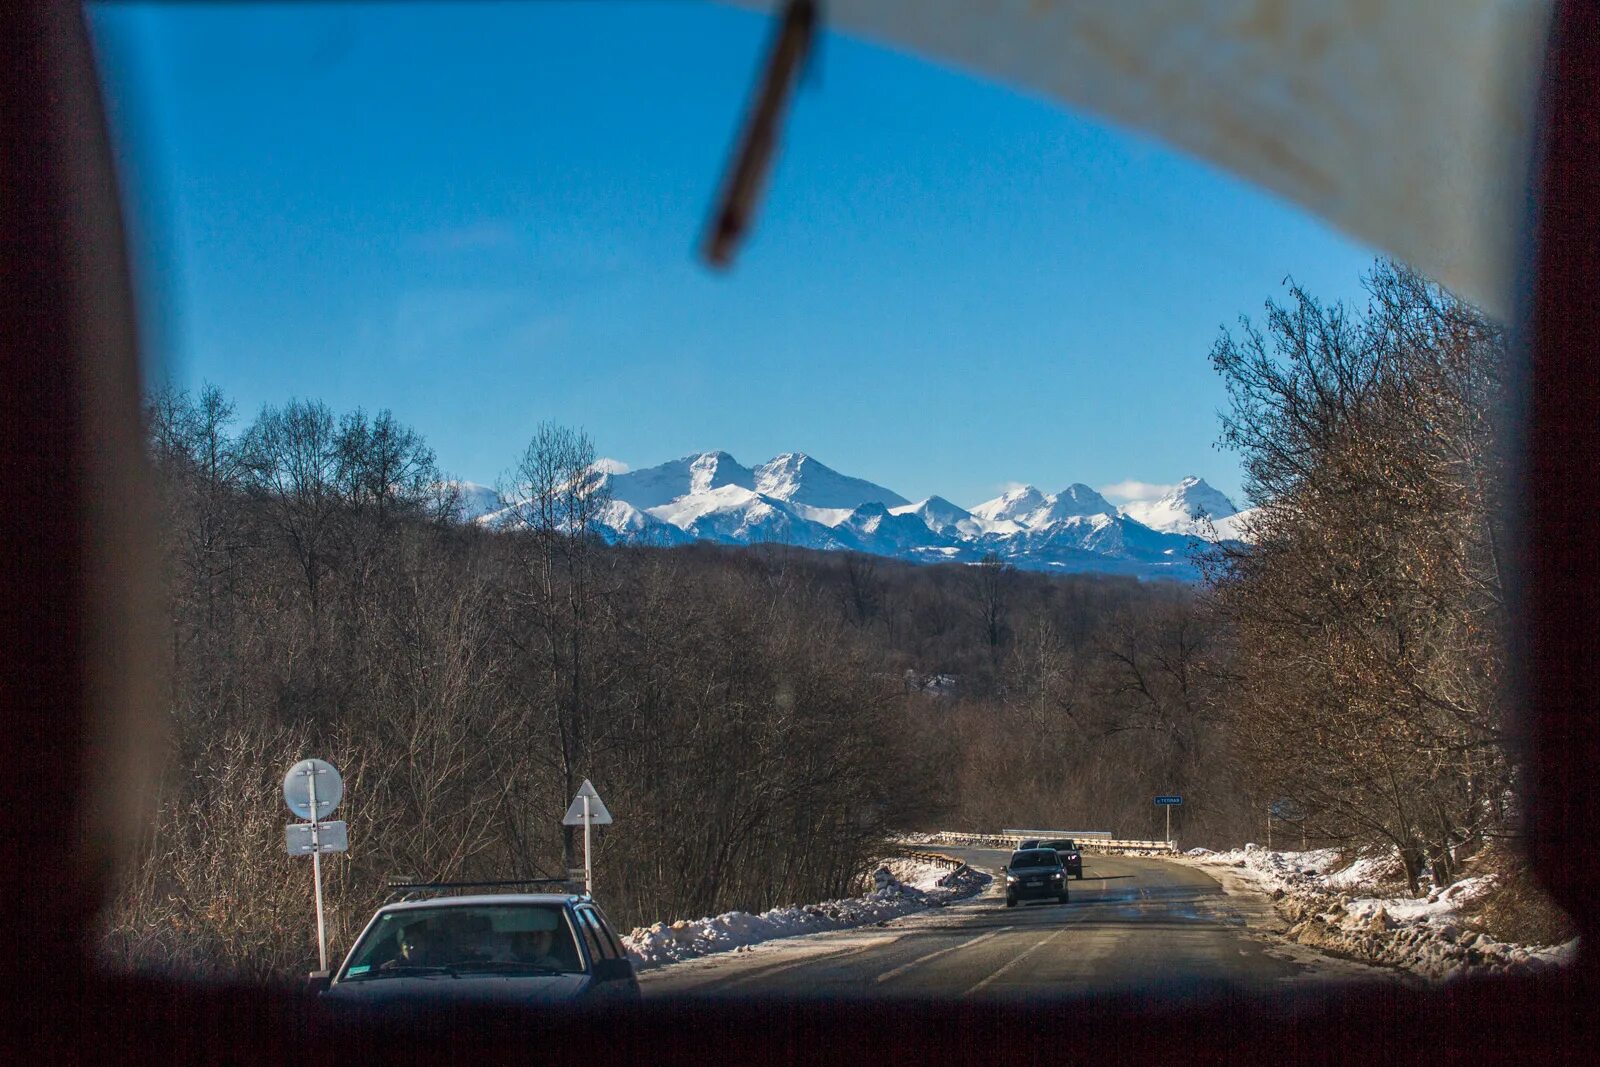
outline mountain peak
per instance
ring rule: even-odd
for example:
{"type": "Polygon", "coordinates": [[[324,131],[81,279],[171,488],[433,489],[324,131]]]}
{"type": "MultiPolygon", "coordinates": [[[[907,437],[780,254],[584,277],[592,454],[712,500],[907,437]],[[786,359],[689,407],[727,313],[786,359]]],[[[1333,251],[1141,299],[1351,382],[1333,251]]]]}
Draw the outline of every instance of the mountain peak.
{"type": "Polygon", "coordinates": [[[1182,479],[1171,493],[1161,499],[1180,503],[1192,518],[1208,517],[1218,519],[1237,513],[1237,508],[1230,499],[1199,477],[1191,475],[1182,479]]]}
{"type": "Polygon", "coordinates": [[[1168,492],[1154,501],[1136,501],[1123,506],[1122,513],[1154,529],[1167,532],[1206,536],[1216,522],[1236,514],[1238,509],[1229,498],[1197,476],[1190,475],[1184,478],[1168,492]]]}
{"type": "Polygon", "coordinates": [[[1081,483],[1073,483],[1058,493],[1046,495],[1032,485],[1017,486],[997,498],[971,509],[973,515],[990,522],[1010,522],[1026,528],[1040,528],[1071,517],[1116,513],[1114,507],[1092,488],[1081,483]]]}
{"type": "Polygon", "coordinates": [[[1038,488],[1030,484],[1013,486],[997,497],[976,506],[970,510],[971,514],[987,521],[1017,521],[1022,516],[1037,509],[1045,504],[1047,498],[1038,488]]]}
{"type": "Polygon", "coordinates": [[[1078,515],[1116,514],[1116,509],[1097,491],[1082,483],[1073,483],[1054,496],[1051,510],[1059,517],[1078,515]]]}
{"type": "Polygon", "coordinates": [[[804,452],[787,452],[775,457],[754,469],[755,489],[762,494],[794,504],[821,509],[850,509],[866,503],[877,503],[891,508],[909,503],[903,497],[880,485],[841,474],[804,452]]]}

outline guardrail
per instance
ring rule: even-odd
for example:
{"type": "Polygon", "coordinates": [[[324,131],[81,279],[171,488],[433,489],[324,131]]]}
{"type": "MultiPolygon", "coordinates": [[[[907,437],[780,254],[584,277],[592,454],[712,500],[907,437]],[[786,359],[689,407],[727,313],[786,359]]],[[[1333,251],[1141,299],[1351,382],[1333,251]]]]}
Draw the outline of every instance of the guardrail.
{"type": "Polygon", "coordinates": [[[901,855],[910,858],[945,865],[955,869],[966,866],[965,862],[955,858],[941,853],[911,848],[906,848],[901,850],[901,855]]]}
{"type": "MultiPolygon", "coordinates": [[[[1015,849],[1022,840],[1032,838],[1004,832],[997,834],[975,834],[959,832],[938,832],[928,835],[936,840],[932,843],[972,847],[983,847],[1007,849],[1015,849]]],[[[1176,851],[1176,846],[1172,842],[1160,841],[1107,838],[1103,839],[1086,839],[1080,842],[1080,849],[1087,851],[1110,851],[1168,853],[1176,851]]]]}

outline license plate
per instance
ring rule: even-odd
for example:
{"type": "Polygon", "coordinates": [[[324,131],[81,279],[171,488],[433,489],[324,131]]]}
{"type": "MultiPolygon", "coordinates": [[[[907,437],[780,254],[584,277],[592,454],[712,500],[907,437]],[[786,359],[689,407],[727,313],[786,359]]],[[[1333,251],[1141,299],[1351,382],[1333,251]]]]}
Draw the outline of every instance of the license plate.
{"type": "Polygon", "coordinates": [[[1029,879],[1026,884],[1030,886],[1038,886],[1042,885],[1042,880],[1038,879],[1029,879]]]}

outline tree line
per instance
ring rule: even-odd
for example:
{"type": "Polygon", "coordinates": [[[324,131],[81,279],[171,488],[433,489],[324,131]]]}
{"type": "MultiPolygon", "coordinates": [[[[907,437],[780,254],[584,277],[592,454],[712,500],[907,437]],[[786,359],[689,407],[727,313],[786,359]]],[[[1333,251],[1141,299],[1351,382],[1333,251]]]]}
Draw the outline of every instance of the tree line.
{"type": "Polygon", "coordinates": [[[107,922],[106,956],[124,964],[261,976],[292,974],[308,962],[307,865],[284,854],[279,777],[294,760],[316,753],[344,771],[352,852],[328,862],[332,943],[345,946],[396,876],[441,879],[559,876],[579,861],[572,833],[556,823],[582,778],[593,779],[618,819],[600,835],[596,867],[603,900],[622,925],[851,894],[894,829],[1023,821],[1147,822],[1148,795],[1204,778],[1214,697],[1196,666],[1209,640],[1188,588],[1127,580],[1022,574],[1001,563],[928,567],[776,546],[657,548],[606,544],[593,529],[608,501],[589,438],[562,426],[541,426],[507,475],[508,520],[494,531],[460,520],[460,502],[423,438],[389,414],[335,413],[314,400],[267,407],[243,428],[225,395],[163,391],[148,403],[149,446],[157,472],[167,606],[168,753],[156,815],[107,922]]]}

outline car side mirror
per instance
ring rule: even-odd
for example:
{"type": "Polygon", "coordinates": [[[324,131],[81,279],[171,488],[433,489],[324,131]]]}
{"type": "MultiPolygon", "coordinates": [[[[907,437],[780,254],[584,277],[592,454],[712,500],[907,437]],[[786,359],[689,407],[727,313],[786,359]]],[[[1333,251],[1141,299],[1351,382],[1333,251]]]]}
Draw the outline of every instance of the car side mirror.
{"type": "Polygon", "coordinates": [[[318,995],[328,990],[331,985],[331,971],[314,971],[308,973],[305,983],[305,989],[309,994],[318,995]]]}
{"type": "Polygon", "coordinates": [[[634,976],[634,970],[631,960],[624,958],[616,959],[596,959],[593,966],[593,977],[598,982],[606,982],[631,980],[634,976]]]}

